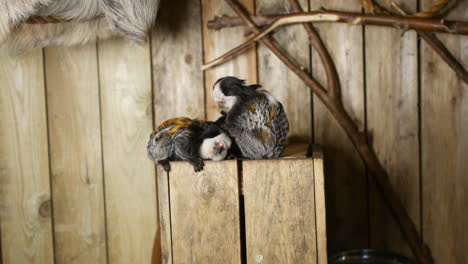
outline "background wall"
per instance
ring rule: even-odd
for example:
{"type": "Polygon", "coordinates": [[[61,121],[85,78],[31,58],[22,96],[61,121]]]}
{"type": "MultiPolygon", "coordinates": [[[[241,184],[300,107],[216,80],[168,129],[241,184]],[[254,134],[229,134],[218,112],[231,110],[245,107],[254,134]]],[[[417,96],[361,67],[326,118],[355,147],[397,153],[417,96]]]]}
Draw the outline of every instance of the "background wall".
{"type": "MultiPolygon", "coordinates": [[[[283,102],[290,120],[290,142],[308,142],[323,145],[325,150],[328,238],[330,254],[345,249],[369,247],[385,248],[409,255],[409,250],[357,154],[337,123],[303,83],[293,74],[267,49],[261,45],[227,63],[203,73],[199,70],[202,63],[216,57],[242,41],[244,29],[236,28],[213,31],[206,29],[206,22],[216,15],[233,14],[225,2],[212,0],[194,1],[164,1],[149,42],[142,46],[135,46],[123,40],[106,40],[79,47],[36,50],[20,56],[0,54],[0,226],[3,263],[146,263],[149,258],[157,220],[154,165],[146,157],[146,143],[154,125],[174,116],[185,116],[214,119],[218,114],[210,96],[212,83],[219,77],[233,75],[261,84],[283,102]]],[[[468,183],[468,88],[424,42],[418,40],[415,33],[393,29],[321,23],[318,28],[334,58],[340,76],[344,103],[359,126],[368,130],[372,144],[389,173],[393,184],[432,251],[437,263],[467,263],[468,183]]],[[[323,83],[325,76],[315,52],[311,51],[303,28],[299,25],[278,30],[274,36],[300,63],[323,83]]],[[[242,0],[251,12],[266,14],[290,11],[284,0],[242,0]]],[[[452,53],[468,68],[468,37],[439,35],[452,53]]],[[[314,10],[323,7],[332,10],[360,11],[358,4],[335,0],[324,1],[301,0],[304,9],[314,10]]],[[[468,2],[462,1],[449,18],[468,20],[468,2]]],[[[431,4],[431,0],[405,1],[405,8],[413,11],[431,4]]]]}

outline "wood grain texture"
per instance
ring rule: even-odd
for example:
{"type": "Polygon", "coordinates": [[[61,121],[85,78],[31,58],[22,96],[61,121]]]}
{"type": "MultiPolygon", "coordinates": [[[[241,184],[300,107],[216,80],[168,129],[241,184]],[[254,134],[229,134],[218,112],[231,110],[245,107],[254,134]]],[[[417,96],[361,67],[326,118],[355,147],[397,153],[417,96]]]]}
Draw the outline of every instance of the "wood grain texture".
{"type": "Polygon", "coordinates": [[[94,43],[80,47],[66,48],[47,48],[45,52],[50,150],[50,159],[52,176],[53,208],[55,230],[56,263],[106,263],[106,238],[102,166],[98,76],[96,46],[94,43]]]}
{"type": "MultiPolygon", "coordinates": [[[[246,38],[242,37],[246,27],[224,29],[220,31],[214,31],[207,28],[206,22],[215,16],[228,15],[236,15],[224,1],[212,0],[202,0],[204,57],[205,61],[209,61],[221,55],[227,51],[243,42],[246,38]]],[[[257,83],[257,67],[255,47],[251,47],[249,50],[229,61],[212,69],[205,71],[205,98],[206,116],[208,120],[216,120],[219,116],[219,110],[212,97],[212,86],[217,79],[227,76],[235,76],[241,79],[246,79],[248,84],[257,83]]],[[[254,6],[255,0],[239,0],[248,10],[252,15],[254,12],[254,6]]]]}
{"type": "MultiPolygon", "coordinates": [[[[324,146],[325,156],[330,157],[325,168],[327,201],[328,248],[330,253],[346,249],[368,247],[368,229],[367,184],[364,166],[352,144],[338,124],[318,98],[314,96],[314,115],[315,143],[324,146]]],[[[341,94],[345,108],[359,127],[364,128],[364,78],[362,28],[347,25],[327,24],[327,25],[316,25],[336,65],[341,84],[341,94]]],[[[311,10],[316,10],[322,7],[331,10],[338,10],[359,12],[361,9],[357,1],[347,2],[337,0],[321,1],[310,1],[311,10]]],[[[326,76],[317,53],[313,51],[313,74],[322,84],[326,84],[326,76]]]]}
{"type": "Polygon", "coordinates": [[[288,145],[287,145],[283,153],[282,159],[288,159],[301,158],[305,158],[309,155],[310,157],[309,148],[310,150],[310,145],[308,144],[290,144],[288,145]]]}
{"type": "MultiPolygon", "coordinates": [[[[424,241],[430,246],[436,263],[468,263],[468,256],[466,252],[468,245],[468,230],[466,226],[468,222],[468,165],[467,161],[468,151],[468,85],[456,77],[454,73],[429,46],[421,41],[421,88],[422,106],[421,110],[422,120],[422,194],[423,199],[422,203],[423,221],[422,232],[424,241]]],[[[468,36],[457,36],[439,35],[440,39],[461,63],[468,68],[468,36]]],[[[468,20],[468,1],[460,1],[455,10],[446,19],[468,20]]],[[[422,8],[429,6],[432,1],[423,0],[422,8]]]]}
{"type": "Polygon", "coordinates": [[[323,154],[321,150],[317,150],[319,151],[314,151],[313,156],[314,178],[315,202],[315,210],[317,245],[317,264],[328,264],[327,239],[326,216],[325,182],[324,167],[324,163],[323,154]]]}
{"type": "MultiPolygon", "coordinates": [[[[387,170],[390,181],[414,223],[419,229],[420,217],[420,182],[419,159],[418,86],[418,52],[416,31],[406,32],[403,36],[401,30],[397,29],[366,26],[365,33],[367,100],[367,114],[368,130],[372,140],[372,144],[380,161],[387,170]]],[[[385,249],[411,256],[411,252],[373,180],[369,186],[370,197],[369,201],[370,209],[370,247],[385,249]]],[[[412,12],[417,9],[417,1],[405,1],[405,9],[412,12]]]]}
{"type": "Polygon", "coordinates": [[[247,259],[248,263],[257,263],[259,258],[263,259],[263,263],[317,263],[314,188],[313,159],[299,159],[295,160],[267,160],[243,161],[243,181],[245,208],[245,223],[246,229],[247,259]]]}
{"type": "Polygon", "coordinates": [[[161,256],[162,264],[172,264],[172,241],[171,218],[170,197],[169,176],[163,169],[159,164],[157,167],[157,179],[158,195],[159,227],[161,234],[161,256]]]}
{"type": "Polygon", "coordinates": [[[108,251],[109,262],[114,264],[141,263],[150,263],[152,251],[152,245],[157,224],[157,212],[155,170],[153,163],[147,158],[146,145],[153,126],[152,105],[150,48],[148,43],[142,46],[137,46],[125,40],[116,40],[100,41],[98,46],[99,62],[99,75],[101,95],[101,116],[104,166],[108,251]]]}
{"type": "Polygon", "coordinates": [[[2,256],[4,264],[29,263],[53,263],[53,242],[52,223],[50,207],[50,187],[46,113],[42,51],[38,50],[21,56],[8,55],[4,50],[0,50],[0,147],[0,216],[2,256]]]}
{"type": "MultiPolygon", "coordinates": [[[[289,142],[302,142],[308,143],[312,142],[312,121],[311,104],[312,100],[311,95],[311,90],[283,63],[264,45],[259,45],[258,50],[258,75],[259,83],[282,103],[284,107],[289,120],[290,128],[288,136],[289,142]]],[[[278,29],[274,34],[273,37],[286,52],[290,55],[301,65],[306,69],[309,69],[310,63],[310,54],[309,43],[307,34],[302,25],[294,25],[278,29]]],[[[256,12],[263,15],[291,13],[293,10],[288,1],[280,0],[256,0],[256,12]]],[[[308,11],[308,4],[307,0],[299,0],[304,11],[308,11]]]]}
{"type": "Polygon", "coordinates": [[[172,238],[173,242],[173,264],[198,263],[230,263],[235,264],[240,263],[239,201],[237,171],[237,161],[230,160],[219,162],[207,162],[203,171],[195,174],[192,166],[186,162],[174,162],[169,176],[172,238]]]}
{"type": "Polygon", "coordinates": [[[186,116],[192,118],[205,118],[204,91],[203,73],[200,69],[202,63],[203,57],[201,5],[200,0],[192,1],[174,0],[176,1],[163,1],[161,6],[156,25],[152,33],[152,51],[154,98],[154,108],[156,124],[177,116],[186,116]]]}
{"type": "MultiPolygon", "coordinates": [[[[2,236],[1,231],[1,227],[0,230],[0,264],[3,264],[3,258],[2,249],[1,238],[2,236]]],[[[1,217],[0,219],[0,228],[1,226],[1,217]]]]}

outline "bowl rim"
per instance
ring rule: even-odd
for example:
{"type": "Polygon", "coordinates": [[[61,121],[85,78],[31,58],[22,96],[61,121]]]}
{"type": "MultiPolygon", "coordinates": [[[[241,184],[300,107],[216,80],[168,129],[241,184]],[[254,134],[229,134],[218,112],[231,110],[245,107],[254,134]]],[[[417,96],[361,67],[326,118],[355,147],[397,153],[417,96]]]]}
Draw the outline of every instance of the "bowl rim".
{"type": "Polygon", "coordinates": [[[385,250],[373,249],[354,249],[350,250],[347,250],[335,253],[331,256],[329,260],[332,261],[358,260],[363,259],[368,259],[372,257],[383,257],[390,258],[405,264],[410,264],[414,263],[410,259],[406,257],[390,251],[385,250]]]}

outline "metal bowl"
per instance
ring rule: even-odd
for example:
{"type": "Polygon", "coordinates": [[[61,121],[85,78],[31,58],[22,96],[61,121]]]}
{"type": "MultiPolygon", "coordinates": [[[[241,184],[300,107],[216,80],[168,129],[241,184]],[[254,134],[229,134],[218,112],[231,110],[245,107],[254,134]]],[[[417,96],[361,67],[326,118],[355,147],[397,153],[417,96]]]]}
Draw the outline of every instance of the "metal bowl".
{"type": "Polygon", "coordinates": [[[376,250],[370,249],[362,249],[358,250],[353,250],[340,252],[330,257],[329,262],[331,264],[414,264],[411,260],[403,256],[394,253],[376,250]]]}

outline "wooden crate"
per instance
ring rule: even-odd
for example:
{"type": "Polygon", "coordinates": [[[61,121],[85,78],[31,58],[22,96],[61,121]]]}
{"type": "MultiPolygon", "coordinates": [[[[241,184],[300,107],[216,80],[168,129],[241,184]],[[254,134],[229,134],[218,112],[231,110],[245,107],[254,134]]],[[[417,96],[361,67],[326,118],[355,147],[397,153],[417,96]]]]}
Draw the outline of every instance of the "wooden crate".
{"type": "Polygon", "coordinates": [[[170,174],[165,173],[158,165],[158,181],[161,237],[162,237],[162,263],[186,264],[191,263],[276,263],[280,264],[293,263],[327,263],[323,161],[321,152],[316,152],[309,158],[294,156],[276,160],[206,162],[205,170],[196,174],[187,162],[174,162],[170,174]]]}

